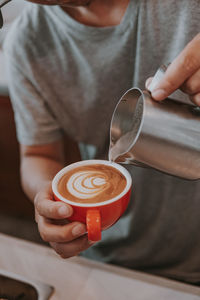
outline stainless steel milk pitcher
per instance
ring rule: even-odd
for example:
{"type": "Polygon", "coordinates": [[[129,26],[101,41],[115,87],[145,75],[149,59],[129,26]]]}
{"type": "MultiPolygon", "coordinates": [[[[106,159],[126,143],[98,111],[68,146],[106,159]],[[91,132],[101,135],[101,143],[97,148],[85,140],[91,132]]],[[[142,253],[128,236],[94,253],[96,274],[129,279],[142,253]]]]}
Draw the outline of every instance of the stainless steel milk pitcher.
{"type": "MultiPolygon", "coordinates": [[[[122,96],[115,109],[112,117],[110,131],[110,140],[109,159],[120,163],[131,164],[143,167],[152,167],[165,173],[187,179],[194,180],[200,178],[200,117],[199,108],[192,105],[178,102],[172,99],[168,98],[161,102],[157,102],[151,98],[150,92],[146,91],[142,91],[138,88],[131,88],[122,96]]],[[[157,72],[153,79],[150,88],[151,91],[162,75],[164,69],[160,68],[157,72]]]]}

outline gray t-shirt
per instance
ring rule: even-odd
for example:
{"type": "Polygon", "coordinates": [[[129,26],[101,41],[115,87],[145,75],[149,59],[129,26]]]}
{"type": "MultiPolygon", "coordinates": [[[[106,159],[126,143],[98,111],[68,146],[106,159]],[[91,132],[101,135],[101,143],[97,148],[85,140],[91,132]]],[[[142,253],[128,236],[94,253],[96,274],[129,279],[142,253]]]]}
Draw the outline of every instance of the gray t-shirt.
{"type": "MultiPolygon", "coordinates": [[[[86,26],[75,21],[58,6],[42,6],[30,4],[13,26],[6,40],[4,47],[6,55],[10,93],[14,109],[19,142],[28,145],[48,143],[60,138],[64,131],[79,143],[86,156],[85,148],[92,151],[94,157],[107,158],[108,141],[110,122],[114,107],[124,92],[132,86],[137,86],[143,89],[147,77],[151,76],[162,63],[168,63],[174,59],[184,47],[200,30],[200,6],[198,0],[140,0],[131,0],[120,25],[102,28],[86,26]]],[[[87,257],[190,282],[200,282],[200,201],[199,197],[200,181],[185,181],[150,169],[128,166],[133,178],[133,197],[125,214],[113,227],[103,232],[103,240],[83,253],[87,257]]]]}

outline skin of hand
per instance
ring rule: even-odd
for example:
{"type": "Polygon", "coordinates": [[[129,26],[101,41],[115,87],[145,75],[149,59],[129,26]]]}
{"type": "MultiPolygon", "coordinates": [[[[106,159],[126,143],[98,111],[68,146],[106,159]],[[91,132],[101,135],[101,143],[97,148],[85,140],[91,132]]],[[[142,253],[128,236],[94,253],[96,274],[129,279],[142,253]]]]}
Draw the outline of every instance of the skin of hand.
{"type": "Polygon", "coordinates": [[[91,243],[87,240],[86,228],[84,224],[77,222],[68,222],[67,218],[72,215],[73,211],[71,206],[53,200],[53,196],[50,182],[37,194],[34,200],[35,212],[35,218],[38,225],[38,229],[43,240],[50,243],[54,250],[63,258],[68,258],[77,255],[91,246],[91,243]]]}
{"type": "MultiPolygon", "coordinates": [[[[51,182],[56,173],[66,165],[63,162],[63,157],[62,142],[59,142],[41,146],[30,146],[20,145],[21,157],[21,178],[23,189],[27,196],[34,202],[35,210],[35,216],[39,231],[41,236],[44,241],[48,242],[61,257],[65,258],[76,255],[91,246],[93,243],[89,242],[87,238],[85,225],[78,222],[69,223],[67,219],[73,212],[71,207],[64,203],[54,201],[51,188],[51,182]]],[[[107,26],[120,24],[119,23],[130,0],[111,0],[113,1],[101,0],[29,0],[35,4],[59,5],[70,15],[79,22],[87,25],[96,26],[107,26]]]]}
{"type": "Polygon", "coordinates": [[[52,179],[60,169],[64,167],[63,158],[62,141],[47,145],[37,146],[26,146],[22,145],[20,146],[21,158],[21,178],[24,191],[30,199],[34,202],[35,212],[35,217],[41,237],[44,241],[49,243],[58,254],[63,258],[68,258],[76,255],[90,247],[92,243],[88,241],[85,224],[78,222],[70,222],[66,219],[73,214],[73,210],[71,206],[65,203],[54,200],[51,185],[52,179]]]}
{"type": "MultiPolygon", "coordinates": [[[[190,99],[195,105],[200,106],[200,32],[190,41],[179,55],[172,62],[167,69],[163,77],[159,82],[154,89],[151,94],[154,99],[155,100],[159,101],[163,100],[167,97],[177,89],[179,88],[184,92],[188,94],[190,99]]],[[[147,90],[152,78],[148,78],[146,82],[146,86],[147,90]]]]}

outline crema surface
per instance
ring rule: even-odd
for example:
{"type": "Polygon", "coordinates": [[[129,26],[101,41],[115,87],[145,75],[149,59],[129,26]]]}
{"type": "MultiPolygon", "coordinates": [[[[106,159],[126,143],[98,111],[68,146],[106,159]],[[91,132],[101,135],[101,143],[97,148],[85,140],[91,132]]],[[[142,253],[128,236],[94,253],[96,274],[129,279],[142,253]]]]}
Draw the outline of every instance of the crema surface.
{"type": "Polygon", "coordinates": [[[92,203],[101,202],[112,199],[118,195],[123,191],[126,186],[126,179],[124,175],[119,171],[113,167],[105,165],[99,164],[94,165],[77,167],[71,170],[65,174],[61,178],[58,183],[58,190],[60,194],[68,200],[80,203],[92,203]]]}

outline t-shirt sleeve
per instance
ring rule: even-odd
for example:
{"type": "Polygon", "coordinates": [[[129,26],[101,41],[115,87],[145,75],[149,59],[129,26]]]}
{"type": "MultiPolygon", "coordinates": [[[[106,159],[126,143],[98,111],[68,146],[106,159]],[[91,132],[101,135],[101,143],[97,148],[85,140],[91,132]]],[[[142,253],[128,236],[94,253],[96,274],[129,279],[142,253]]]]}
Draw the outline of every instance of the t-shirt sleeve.
{"type": "Polygon", "coordinates": [[[24,63],[24,69],[16,63],[9,54],[5,54],[6,58],[6,69],[9,91],[10,96],[14,112],[16,127],[17,136],[18,140],[21,144],[28,145],[34,145],[45,144],[50,143],[57,140],[62,137],[62,130],[58,122],[44,98],[34,82],[34,77],[32,81],[29,76],[24,63]]]}

